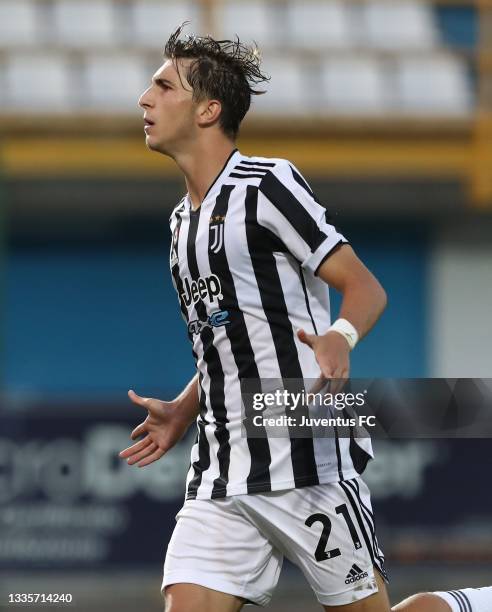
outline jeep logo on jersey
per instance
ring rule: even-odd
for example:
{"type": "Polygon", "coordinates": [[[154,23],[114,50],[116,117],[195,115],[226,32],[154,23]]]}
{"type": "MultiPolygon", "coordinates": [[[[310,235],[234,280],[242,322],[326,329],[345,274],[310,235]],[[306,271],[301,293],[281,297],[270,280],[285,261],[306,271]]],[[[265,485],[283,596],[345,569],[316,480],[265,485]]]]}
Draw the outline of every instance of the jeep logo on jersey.
{"type": "Polygon", "coordinates": [[[185,277],[184,282],[184,290],[181,294],[182,299],[187,307],[201,300],[207,299],[211,302],[224,299],[223,298],[220,281],[218,277],[214,274],[203,278],[199,277],[196,281],[192,280],[188,277],[185,277]]]}

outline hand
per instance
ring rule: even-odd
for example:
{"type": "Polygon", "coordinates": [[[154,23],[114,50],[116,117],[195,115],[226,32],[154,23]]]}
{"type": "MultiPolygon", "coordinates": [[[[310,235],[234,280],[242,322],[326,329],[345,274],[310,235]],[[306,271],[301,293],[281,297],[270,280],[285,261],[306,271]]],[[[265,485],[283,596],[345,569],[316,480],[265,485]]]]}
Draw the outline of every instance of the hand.
{"type": "Polygon", "coordinates": [[[126,459],[128,464],[132,465],[138,462],[138,467],[143,467],[159,459],[182,438],[190,424],[189,420],[184,419],[176,402],[167,402],[157,399],[141,397],[131,389],[127,394],[133,403],[142,407],[148,412],[146,419],[132,431],[131,436],[132,441],[144,434],[144,438],[119,453],[120,457],[126,459]]]}
{"type": "Polygon", "coordinates": [[[299,340],[310,347],[314,351],[316,360],[321,370],[321,375],[311,392],[318,392],[326,386],[326,381],[331,379],[342,380],[342,382],[336,384],[336,389],[330,387],[330,392],[338,392],[343,386],[343,381],[349,377],[350,364],[349,359],[350,348],[348,342],[340,333],[334,331],[328,332],[322,336],[307,333],[302,329],[297,332],[299,340]]]}

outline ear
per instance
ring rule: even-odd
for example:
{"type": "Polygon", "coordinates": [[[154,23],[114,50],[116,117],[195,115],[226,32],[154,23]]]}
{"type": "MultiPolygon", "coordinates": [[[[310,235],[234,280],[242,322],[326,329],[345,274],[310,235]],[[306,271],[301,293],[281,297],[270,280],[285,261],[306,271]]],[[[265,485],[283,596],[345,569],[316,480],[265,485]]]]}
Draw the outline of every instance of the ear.
{"type": "Polygon", "coordinates": [[[222,108],[220,101],[216,100],[210,100],[206,99],[199,103],[197,107],[197,111],[198,125],[201,127],[207,127],[214,124],[219,118],[222,108]]]}

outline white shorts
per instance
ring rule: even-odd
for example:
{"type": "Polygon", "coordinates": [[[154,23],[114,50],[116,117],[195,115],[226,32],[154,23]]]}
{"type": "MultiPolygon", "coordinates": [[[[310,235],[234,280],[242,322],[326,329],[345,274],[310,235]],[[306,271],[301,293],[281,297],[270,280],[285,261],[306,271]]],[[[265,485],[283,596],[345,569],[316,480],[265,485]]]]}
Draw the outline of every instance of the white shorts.
{"type": "Polygon", "coordinates": [[[359,477],[339,483],[326,484],[274,492],[234,496],[211,500],[187,500],[176,517],[177,523],[167,550],[162,588],[175,583],[192,583],[237,596],[259,605],[268,604],[278,580],[284,555],[301,569],[321,604],[335,606],[344,605],[370,596],[378,590],[372,566],[377,567],[385,578],[383,555],[377,543],[368,487],[359,477]]]}

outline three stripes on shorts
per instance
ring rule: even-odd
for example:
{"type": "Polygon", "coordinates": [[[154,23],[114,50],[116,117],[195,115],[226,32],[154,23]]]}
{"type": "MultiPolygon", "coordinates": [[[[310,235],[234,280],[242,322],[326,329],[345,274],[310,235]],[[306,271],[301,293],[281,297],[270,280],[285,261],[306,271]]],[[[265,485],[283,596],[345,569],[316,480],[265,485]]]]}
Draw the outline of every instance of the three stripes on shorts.
{"type": "Polygon", "coordinates": [[[458,604],[460,612],[473,612],[471,604],[467,596],[463,592],[458,590],[459,591],[448,591],[446,592],[455,599],[458,604]]]}

